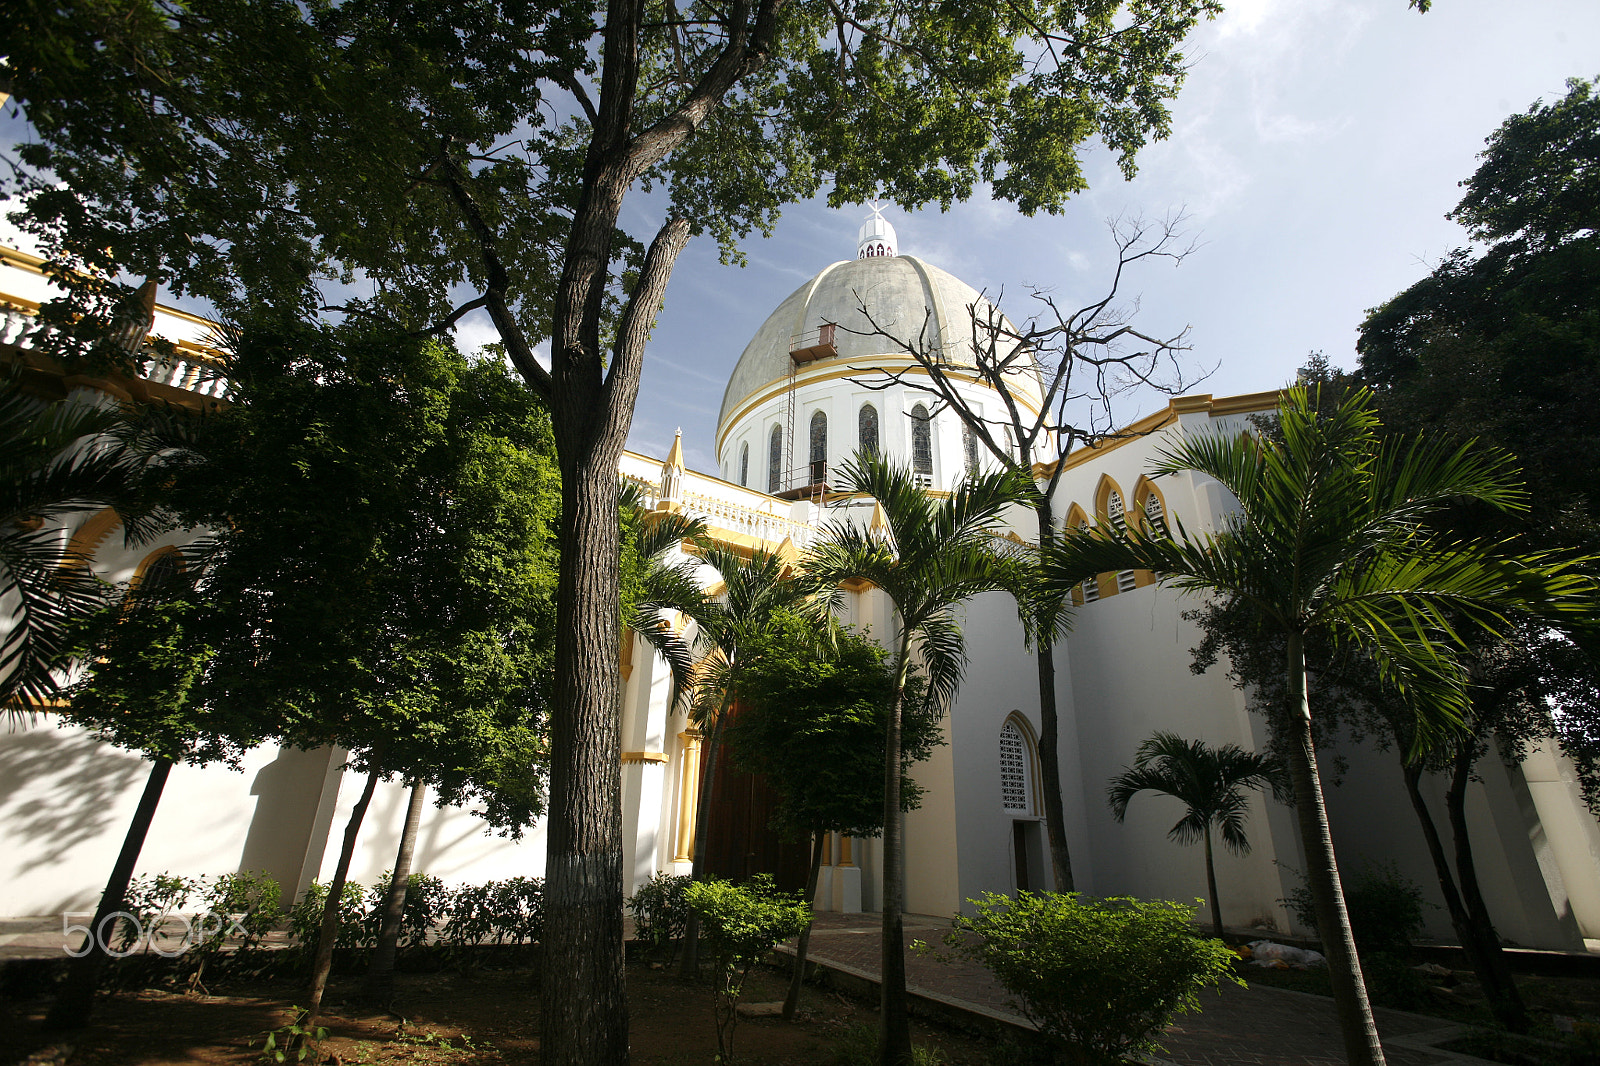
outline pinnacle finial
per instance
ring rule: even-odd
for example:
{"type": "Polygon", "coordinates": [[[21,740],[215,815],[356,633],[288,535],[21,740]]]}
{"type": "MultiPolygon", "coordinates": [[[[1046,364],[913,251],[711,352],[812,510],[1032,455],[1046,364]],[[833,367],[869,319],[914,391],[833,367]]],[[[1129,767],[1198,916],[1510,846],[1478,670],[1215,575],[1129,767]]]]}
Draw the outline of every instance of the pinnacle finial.
{"type": "Polygon", "coordinates": [[[872,209],[860,229],[858,239],[858,259],[897,256],[897,238],[893,225],[882,215],[882,204],[875,198],[867,204],[872,209]]]}

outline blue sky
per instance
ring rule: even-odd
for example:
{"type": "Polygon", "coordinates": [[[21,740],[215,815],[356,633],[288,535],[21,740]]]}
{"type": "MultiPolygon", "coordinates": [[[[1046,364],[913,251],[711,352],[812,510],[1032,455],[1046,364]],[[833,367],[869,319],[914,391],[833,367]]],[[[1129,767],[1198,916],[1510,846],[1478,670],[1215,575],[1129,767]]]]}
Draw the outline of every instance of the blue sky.
{"type": "MultiPolygon", "coordinates": [[[[1564,93],[1566,78],[1600,76],[1600,4],[1593,0],[1438,0],[1426,16],[1408,9],[1404,0],[1233,0],[1222,17],[1196,30],[1188,50],[1195,63],[1175,103],[1173,136],[1141,153],[1137,178],[1124,182],[1108,153],[1096,151],[1087,159],[1090,188],[1058,216],[1027,218],[982,196],[947,213],[888,210],[905,253],[918,255],[992,294],[1004,290],[1007,307],[1021,306],[1029,286],[1052,289],[1064,302],[1085,299],[1104,283],[1112,248],[1105,227],[1110,217],[1187,211],[1198,248],[1180,267],[1154,266],[1134,276],[1123,291],[1139,302],[1139,322],[1165,336],[1189,325],[1193,365],[1217,369],[1197,390],[1225,395],[1281,386],[1311,350],[1321,350],[1338,365],[1353,366],[1355,330],[1367,311],[1422,276],[1466,235],[1442,216],[1455,205],[1486,137],[1510,114],[1564,93]]],[[[689,466],[712,472],[715,421],[727,375],[753,332],[782,298],[832,261],[853,257],[863,209],[835,211],[817,203],[791,206],[771,239],[750,238],[747,268],[720,265],[710,239],[696,239],[679,261],[649,351],[630,447],[662,456],[681,425],[689,466]]],[[[641,235],[654,231],[653,204],[630,202],[623,222],[641,235]]],[[[1165,402],[1152,396],[1128,399],[1117,414],[1125,422],[1165,402]]]]}

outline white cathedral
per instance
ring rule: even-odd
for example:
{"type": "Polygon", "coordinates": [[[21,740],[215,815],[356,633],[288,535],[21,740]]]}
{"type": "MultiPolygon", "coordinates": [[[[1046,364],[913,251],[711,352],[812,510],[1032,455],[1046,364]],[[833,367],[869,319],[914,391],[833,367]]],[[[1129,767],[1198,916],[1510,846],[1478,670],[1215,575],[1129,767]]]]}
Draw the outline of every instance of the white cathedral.
{"type": "MultiPolygon", "coordinates": [[[[884,331],[918,334],[959,364],[978,292],[940,268],[898,251],[893,227],[876,214],[861,228],[857,259],[828,265],[771,311],[729,375],[716,428],[717,472],[685,470],[679,444],[663,459],[627,452],[619,470],[657,506],[702,518],[721,542],[799,557],[826,523],[860,502],[825,491],[828,475],[862,447],[909,466],[929,491],[946,491],[973,465],[987,463],[956,418],[911,384],[921,369],[864,321],[863,302],[884,331]]],[[[1062,788],[1076,888],[1091,894],[1192,900],[1205,894],[1202,848],[1177,846],[1165,834],[1183,813],[1176,800],[1144,793],[1117,824],[1106,805],[1106,785],[1154,730],[1257,750],[1266,728],[1219,668],[1197,677],[1188,668],[1199,633],[1182,614],[1196,604],[1135,571],[1086,583],[1071,631],[1056,650],[1062,788]]],[[[1039,793],[1037,677],[1010,599],[993,593],[964,606],[970,668],[943,725],[946,742],[914,771],[926,793],[907,821],[907,909],[947,916],[981,893],[1052,888],[1039,793]]],[[[73,728],[56,728],[48,717],[0,735],[0,917],[92,912],[148,770],[142,760],[73,728]]],[[[341,751],[263,747],[250,753],[242,769],[175,767],[138,866],[140,873],[268,871],[292,894],[332,874],[339,831],[364,781],[344,771],[341,751]]],[[[1571,951],[1600,950],[1600,829],[1580,798],[1569,763],[1548,744],[1515,768],[1486,758],[1469,803],[1482,886],[1502,936],[1524,946],[1571,951]]],[[[666,665],[630,633],[621,644],[623,802],[627,892],[657,871],[688,872],[702,759],[698,735],[669,699],[666,665]]],[[[1076,523],[1128,513],[1212,530],[1236,504],[1217,483],[1201,476],[1143,477],[1151,457],[1175,435],[1249,430],[1248,416],[1275,407],[1275,391],[1235,397],[1181,396],[1113,442],[1066,455],[1054,513],[1076,523]]],[[[1437,902],[1437,885],[1393,755],[1349,747],[1342,783],[1326,788],[1335,841],[1347,878],[1366,860],[1392,862],[1437,902]]],[[[1291,810],[1255,794],[1249,824],[1250,854],[1217,853],[1221,916],[1228,927],[1293,930],[1281,900],[1297,887],[1303,863],[1291,810]]],[[[493,835],[469,810],[428,808],[418,840],[413,868],[455,884],[543,873],[545,840],[539,827],[515,843],[493,835]]],[[[157,305],[154,332],[178,344],[178,354],[139,379],[60,377],[58,388],[205,406],[220,388],[204,374],[206,321],[157,305]]],[[[762,784],[729,774],[718,784],[710,846],[714,867],[730,874],[794,867],[795,855],[767,832],[762,784]]],[[[0,356],[27,358],[45,285],[36,257],[0,248],[0,356]]],[[[868,912],[878,907],[878,843],[836,837],[829,845],[817,908],[868,912]]],[[[172,546],[124,549],[115,513],[83,514],[61,533],[93,553],[98,574],[110,581],[129,581],[172,546]]],[[[369,885],[391,865],[407,799],[399,782],[380,786],[364,826],[350,878],[369,885]]],[[[884,597],[868,587],[846,593],[846,622],[884,639],[895,623],[884,597]]],[[[999,398],[974,380],[965,395],[980,413],[999,398]]],[[[1428,911],[1431,935],[1452,937],[1443,908],[1428,911]]]]}

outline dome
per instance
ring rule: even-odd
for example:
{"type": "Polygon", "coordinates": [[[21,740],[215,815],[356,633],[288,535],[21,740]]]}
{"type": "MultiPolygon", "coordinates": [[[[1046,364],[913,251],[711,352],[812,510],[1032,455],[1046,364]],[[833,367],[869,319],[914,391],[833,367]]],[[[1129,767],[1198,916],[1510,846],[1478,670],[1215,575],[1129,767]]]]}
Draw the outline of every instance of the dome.
{"type": "Polygon", "coordinates": [[[788,380],[792,364],[790,351],[818,343],[823,326],[832,322],[834,351],[805,367],[831,373],[849,364],[867,371],[889,359],[907,359],[897,341],[920,342],[931,348],[943,346],[946,360],[972,365],[970,307],[977,304],[981,315],[991,306],[977,291],[954,276],[915,257],[902,255],[865,258],[832,264],[785,299],[756,332],[733,369],[717,421],[719,439],[742,405],[788,380]],[[873,335],[874,324],[890,336],[873,335]],[[871,311],[871,322],[862,311],[863,304],[871,311]]]}

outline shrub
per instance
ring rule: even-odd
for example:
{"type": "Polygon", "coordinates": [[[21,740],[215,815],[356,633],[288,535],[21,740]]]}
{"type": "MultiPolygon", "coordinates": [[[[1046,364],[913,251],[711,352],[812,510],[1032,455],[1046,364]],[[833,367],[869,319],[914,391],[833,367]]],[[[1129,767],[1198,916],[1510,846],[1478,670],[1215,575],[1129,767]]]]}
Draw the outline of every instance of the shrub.
{"type": "MultiPolygon", "coordinates": [[[[314,881],[289,912],[290,929],[302,952],[314,952],[319,938],[323,906],[327,897],[328,887],[314,881]]],[[[357,882],[345,882],[340,905],[340,924],[335,943],[336,948],[349,948],[371,945],[365,936],[364,920],[363,887],[357,882]]]]}
{"type": "Polygon", "coordinates": [[[158,932],[166,921],[185,907],[191,894],[201,887],[201,880],[163,872],[150,877],[138,877],[130,881],[124,897],[124,913],[131,914],[136,921],[131,923],[124,918],[119,918],[107,939],[113,946],[113,952],[130,953],[141,946],[147,953],[158,940],[158,932]]]}
{"type": "Polygon", "coordinates": [[[1021,893],[1014,898],[991,893],[975,903],[976,914],[956,917],[945,942],[957,953],[982,963],[1015,998],[1017,1007],[1074,1062],[1086,1064],[1116,1063],[1131,1055],[1160,1050],[1156,1037],[1176,1014],[1199,1009],[1197,992],[1227,978],[1243,984],[1232,972],[1233,953],[1219,941],[1202,938],[1193,931],[1194,909],[1174,902],[1115,898],[1097,900],[1071,895],[1021,893]]]}
{"type": "Polygon", "coordinates": [[[628,910],[635,923],[635,938],[650,944],[657,955],[670,956],[673,947],[685,934],[690,911],[685,896],[685,889],[694,880],[689,876],[677,876],[659,872],[641,885],[627,901],[628,910]]]}
{"type": "Polygon", "coordinates": [[[715,961],[718,983],[714,1006],[721,1064],[731,1063],[737,1001],[749,972],[777,943],[799,934],[812,921],[811,905],[797,895],[778,891],[769,875],[759,875],[743,886],[720,880],[690,883],[683,892],[688,906],[699,919],[701,945],[715,961]]]}
{"type": "MultiPolygon", "coordinates": [[[[1404,954],[1424,927],[1424,908],[1428,906],[1417,883],[1404,877],[1393,863],[1376,863],[1368,860],[1345,888],[1344,897],[1354,937],[1362,953],[1381,952],[1404,954]]],[[[1315,910],[1309,888],[1303,884],[1282,901],[1303,926],[1317,932],[1315,910]]]]}
{"type": "Polygon", "coordinates": [[[454,951],[485,943],[522,945],[534,943],[543,935],[542,879],[518,877],[509,880],[462,886],[450,893],[443,906],[446,923],[441,933],[441,940],[454,951]]]}
{"type": "MultiPolygon", "coordinates": [[[[420,873],[413,873],[408,876],[398,946],[407,947],[426,944],[430,930],[446,915],[450,895],[439,878],[420,873]]],[[[366,909],[363,919],[363,938],[367,943],[376,944],[383,923],[383,912],[392,872],[388,871],[366,894],[366,909]]]]}

